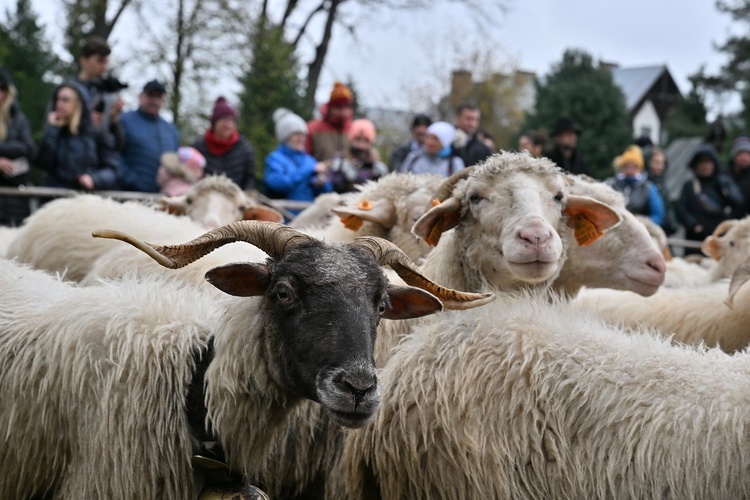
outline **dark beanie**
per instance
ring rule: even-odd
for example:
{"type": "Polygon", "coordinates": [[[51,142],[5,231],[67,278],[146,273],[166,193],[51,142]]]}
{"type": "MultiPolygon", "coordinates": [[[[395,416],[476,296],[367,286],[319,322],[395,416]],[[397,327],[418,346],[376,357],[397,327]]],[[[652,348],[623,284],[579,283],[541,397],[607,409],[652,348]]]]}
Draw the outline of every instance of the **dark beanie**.
{"type": "Polygon", "coordinates": [[[238,114],[236,110],[228,103],[224,97],[219,97],[216,101],[213,110],[210,121],[213,126],[219,119],[229,116],[236,120],[238,119],[238,114]]]}
{"type": "Polygon", "coordinates": [[[7,88],[5,87],[10,87],[13,83],[12,79],[8,71],[4,69],[0,68],[0,87],[7,88]]]}

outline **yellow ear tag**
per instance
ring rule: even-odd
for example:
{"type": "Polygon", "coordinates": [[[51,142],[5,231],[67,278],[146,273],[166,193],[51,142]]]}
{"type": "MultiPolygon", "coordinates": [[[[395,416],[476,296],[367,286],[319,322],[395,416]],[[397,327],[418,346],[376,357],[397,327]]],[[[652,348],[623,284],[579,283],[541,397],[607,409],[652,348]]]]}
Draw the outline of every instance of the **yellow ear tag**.
{"type": "Polygon", "coordinates": [[[361,210],[368,211],[373,209],[373,205],[369,200],[365,199],[357,203],[356,207],[361,210]]]}
{"type": "Polygon", "coordinates": [[[441,201],[437,199],[433,199],[431,203],[432,203],[432,207],[435,207],[441,204],[441,201]]]}
{"type": "Polygon", "coordinates": [[[358,231],[362,226],[365,220],[357,216],[352,215],[348,217],[340,219],[346,228],[354,231],[358,231]]]}
{"type": "Polygon", "coordinates": [[[577,214],[574,219],[574,236],[579,246],[587,246],[591,244],[603,235],[596,227],[594,223],[589,220],[582,214],[577,214]]]}

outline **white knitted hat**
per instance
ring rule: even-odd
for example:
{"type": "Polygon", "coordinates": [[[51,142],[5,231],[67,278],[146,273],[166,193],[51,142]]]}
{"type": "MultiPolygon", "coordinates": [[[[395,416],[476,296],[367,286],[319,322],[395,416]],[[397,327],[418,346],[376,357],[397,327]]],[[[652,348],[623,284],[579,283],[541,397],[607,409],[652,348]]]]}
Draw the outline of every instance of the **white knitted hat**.
{"type": "Polygon", "coordinates": [[[275,126],[275,133],[277,140],[281,143],[285,142],[293,133],[302,133],[307,134],[308,131],[307,124],[302,118],[286,108],[278,108],[273,114],[273,118],[275,126]]]}
{"type": "Polygon", "coordinates": [[[455,137],[456,133],[454,126],[449,123],[443,121],[439,121],[431,124],[427,129],[427,134],[435,135],[440,141],[443,147],[446,147],[451,145],[455,137]]]}

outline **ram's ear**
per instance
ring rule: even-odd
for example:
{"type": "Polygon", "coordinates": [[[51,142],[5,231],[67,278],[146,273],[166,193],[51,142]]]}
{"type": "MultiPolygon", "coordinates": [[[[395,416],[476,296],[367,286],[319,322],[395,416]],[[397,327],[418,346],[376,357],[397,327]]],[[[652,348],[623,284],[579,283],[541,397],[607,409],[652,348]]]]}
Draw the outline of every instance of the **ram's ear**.
{"type": "Polygon", "coordinates": [[[183,215],[186,213],[187,205],[187,199],[186,195],[179,195],[181,196],[164,197],[160,198],[159,202],[163,210],[171,214],[178,215],[183,215]]]}
{"type": "Polygon", "coordinates": [[[421,317],[442,311],[443,307],[441,302],[433,295],[419,288],[407,286],[388,284],[387,289],[390,305],[385,312],[382,317],[386,319],[405,319],[421,317]]]}
{"type": "Polygon", "coordinates": [[[258,263],[234,263],[211,269],[206,273],[205,277],[213,286],[226,293],[231,295],[244,297],[264,295],[269,285],[271,274],[267,265],[258,263]]]}
{"type": "Polygon", "coordinates": [[[733,308],[733,302],[736,294],[750,278],[750,259],[748,259],[739,267],[734,272],[730,282],[730,283],[728,296],[724,303],[731,308],[733,308]]]}
{"type": "Polygon", "coordinates": [[[271,208],[262,205],[258,205],[247,209],[246,209],[243,216],[243,220],[251,220],[266,221],[280,223],[284,223],[284,218],[281,213],[271,208]]]}
{"type": "Polygon", "coordinates": [[[342,222],[348,229],[354,225],[348,222],[351,218],[372,222],[389,229],[395,225],[397,220],[395,208],[391,201],[381,199],[374,202],[367,200],[361,200],[354,206],[345,205],[333,207],[331,210],[340,218],[342,222]]]}
{"type": "Polygon", "coordinates": [[[622,221],[622,217],[613,209],[609,206],[603,203],[588,197],[574,195],[570,195],[563,213],[568,216],[567,225],[575,229],[575,238],[579,246],[586,246],[591,244],[603,235],[607,230],[617,226],[622,221]]]}
{"type": "Polygon", "coordinates": [[[459,199],[455,197],[451,197],[442,202],[433,202],[434,206],[418,219],[412,228],[411,233],[422,239],[432,246],[436,246],[439,242],[440,238],[442,234],[458,225],[460,218],[461,203],[459,199]]]}

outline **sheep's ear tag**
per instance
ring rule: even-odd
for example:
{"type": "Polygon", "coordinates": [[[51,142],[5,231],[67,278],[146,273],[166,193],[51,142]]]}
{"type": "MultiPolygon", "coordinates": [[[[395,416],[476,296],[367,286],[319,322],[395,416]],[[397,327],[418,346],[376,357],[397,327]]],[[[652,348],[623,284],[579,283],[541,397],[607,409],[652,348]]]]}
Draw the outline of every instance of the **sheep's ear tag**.
{"type": "Polygon", "coordinates": [[[351,215],[346,217],[341,217],[340,220],[344,226],[348,229],[353,231],[357,231],[361,228],[364,223],[364,219],[355,215],[351,215]]]}
{"type": "Polygon", "coordinates": [[[591,244],[601,237],[604,233],[599,231],[594,223],[587,219],[584,214],[579,213],[574,216],[574,236],[579,246],[587,246],[591,244]]]}
{"type": "Polygon", "coordinates": [[[369,200],[365,199],[362,200],[356,204],[356,207],[360,209],[361,210],[368,211],[373,209],[373,205],[369,200]]]}

